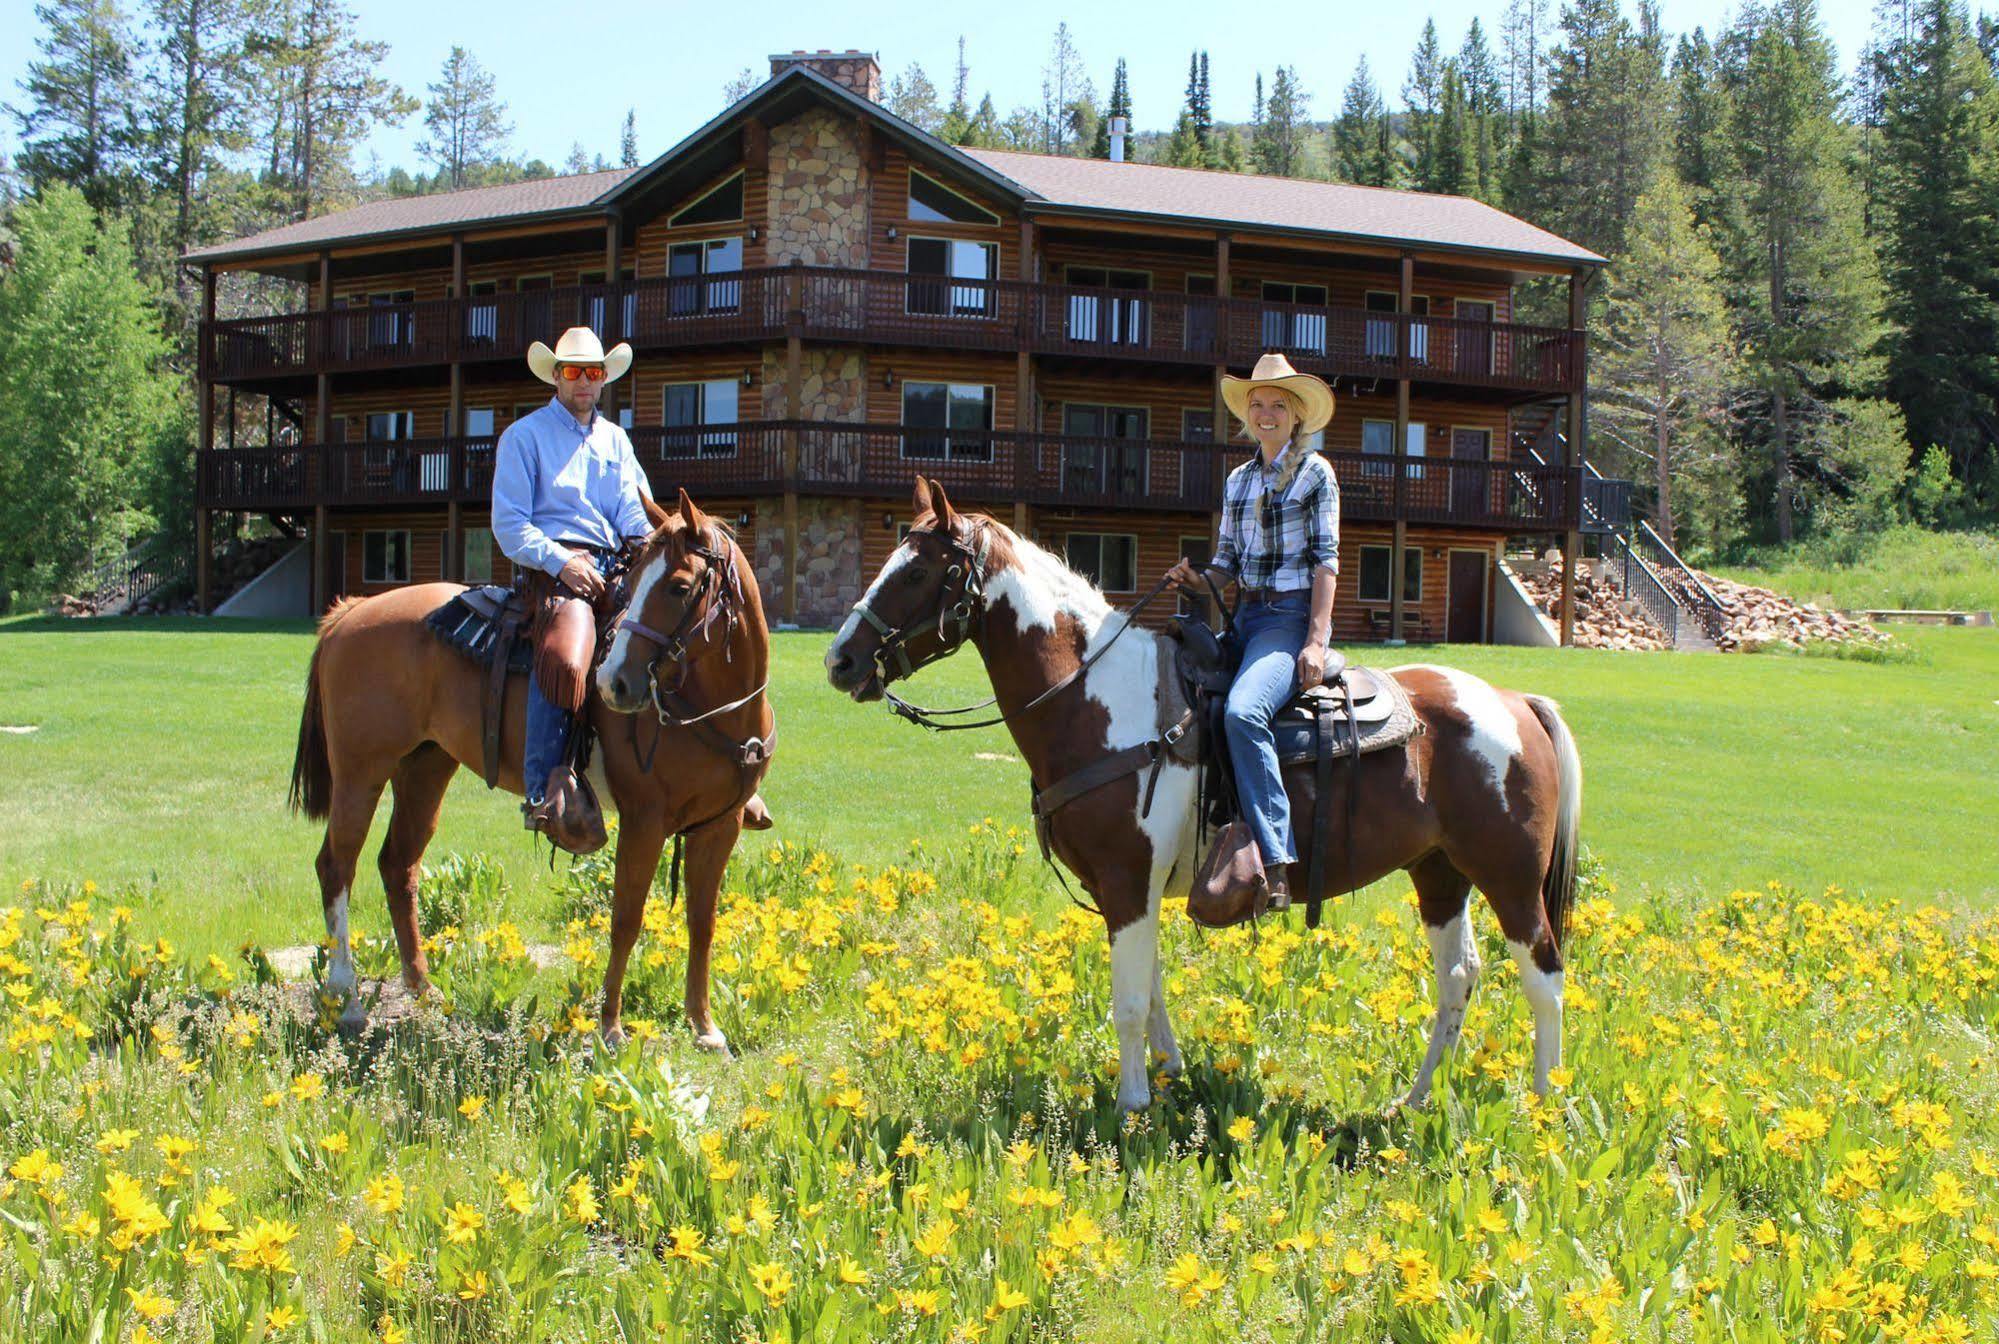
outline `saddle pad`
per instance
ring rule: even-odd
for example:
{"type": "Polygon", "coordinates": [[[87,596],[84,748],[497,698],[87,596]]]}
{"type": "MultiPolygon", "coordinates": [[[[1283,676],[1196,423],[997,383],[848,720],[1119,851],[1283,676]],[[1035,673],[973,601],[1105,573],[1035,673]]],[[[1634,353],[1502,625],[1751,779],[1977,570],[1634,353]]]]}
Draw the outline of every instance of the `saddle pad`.
{"type": "MultiPolygon", "coordinates": [[[[1354,689],[1361,755],[1400,746],[1418,731],[1419,724],[1405,689],[1391,677],[1367,668],[1352,666],[1345,672],[1354,689]]],[[[1317,751],[1315,732],[1316,704],[1322,699],[1335,708],[1330,725],[1335,759],[1347,756],[1350,730],[1344,714],[1344,698],[1336,688],[1319,688],[1293,699],[1278,714],[1272,723],[1279,761],[1284,764],[1314,761],[1317,751]]]]}
{"type": "MultiPolygon", "coordinates": [[[[425,624],[449,647],[472,659],[480,665],[490,667],[498,639],[501,615],[513,594],[506,588],[494,584],[470,589],[454,597],[425,618],[425,624]]],[[[527,674],[534,651],[531,642],[524,638],[516,640],[510,652],[508,670],[510,674],[527,674]]]]}

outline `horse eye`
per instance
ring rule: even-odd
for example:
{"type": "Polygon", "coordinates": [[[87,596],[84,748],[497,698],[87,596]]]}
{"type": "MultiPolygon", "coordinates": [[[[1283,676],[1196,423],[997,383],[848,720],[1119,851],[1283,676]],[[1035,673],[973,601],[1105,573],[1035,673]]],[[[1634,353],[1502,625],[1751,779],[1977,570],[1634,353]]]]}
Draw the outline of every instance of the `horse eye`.
{"type": "Polygon", "coordinates": [[[684,579],[676,579],[670,583],[669,590],[674,596],[685,596],[691,588],[690,582],[684,579]]]}
{"type": "Polygon", "coordinates": [[[905,582],[913,586],[922,583],[927,577],[926,571],[919,567],[911,566],[905,570],[905,582]]]}

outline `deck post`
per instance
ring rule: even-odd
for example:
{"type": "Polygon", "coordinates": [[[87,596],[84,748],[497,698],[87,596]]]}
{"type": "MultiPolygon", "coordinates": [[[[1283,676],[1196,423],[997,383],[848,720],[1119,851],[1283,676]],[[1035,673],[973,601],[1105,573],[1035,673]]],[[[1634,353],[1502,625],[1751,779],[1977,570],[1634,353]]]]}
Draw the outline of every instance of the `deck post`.
{"type": "Polygon", "coordinates": [[[793,259],[787,279],[786,344],[786,418],[790,423],[784,433],[784,481],[783,510],[786,556],[784,571],[783,619],[794,626],[798,618],[798,592],[802,541],[799,528],[799,483],[801,455],[798,422],[804,418],[802,391],[803,263],[793,259]]]}
{"type": "MultiPolygon", "coordinates": [[[[216,276],[212,266],[203,265],[202,325],[198,358],[199,420],[197,451],[205,455],[213,450],[213,390],[212,371],[208,357],[216,306],[216,276]]],[[[209,510],[196,492],[196,552],[195,557],[196,609],[199,614],[208,614],[211,594],[211,568],[209,552],[212,522],[209,510]]]]}
{"type": "MultiPolygon", "coordinates": [[[[331,435],[330,376],[324,369],[324,362],[331,350],[321,349],[321,367],[315,378],[314,440],[318,464],[312,532],[313,555],[311,593],[312,615],[315,619],[325,611],[331,590],[327,570],[330,554],[327,501],[334,476],[332,455],[329,442],[331,435]]],[[[319,277],[316,296],[320,330],[330,333],[331,289],[331,254],[323,249],[319,257],[319,277]]]]}
{"type": "MultiPolygon", "coordinates": [[[[1586,342],[1578,335],[1577,365],[1582,375],[1577,388],[1569,394],[1567,407],[1568,429],[1564,463],[1567,469],[1564,485],[1566,526],[1562,539],[1562,564],[1560,643],[1565,646],[1572,644],[1576,614],[1575,568],[1581,556],[1580,502],[1583,449],[1587,353],[1586,342]]],[[[1581,269],[1571,272],[1569,290],[1569,325],[1572,332],[1581,333],[1586,317],[1585,293],[1586,273],[1581,269]]]]}
{"type": "Polygon", "coordinates": [[[1413,257],[1405,252],[1400,258],[1397,312],[1405,319],[1399,323],[1396,395],[1395,441],[1391,451],[1395,466],[1394,515],[1389,582],[1390,588],[1390,640],[1400,643],[1404,638],[1404,575],[1407,538],[1407,487],[1409,467],[1408,442],[1411,411],[1411,385],[1409,380],[1411,327],[1406,319],[1412,306],[1413,290],[1413,257]]]}
{"type": "Polygon", "coordinates": [[[1217,233],[1215,247],[1215,340],[1217,361],[1213,367],[1211,438],[1215,446],[1211,471],[1214,506],[1210,515],[1210,555],[1219,545],[1227,466],[1226,448],[1231,436],[1230,416],[1222,394],[1222,378],[1226,375],[1231,330],[1230,315],[1230,288],[1231,237],[1226,233],[1217,233]]]}
{"type": "Polygon", "coordinates": [[[452,271],[451,290],[454,316],[448,346],[451,352],[449,404],[446,431],[451,441],[447,446],[449,469],[447,484],[447,525],[440,574],[445,581],[462,581],[462,511],[459,497],[463,489],[463,440],[465,433],[465,416],[462,353],[462,341],[467,314],[464,234],[460,232],[452,234],[452,271]]]}
{"type": "MultiPolygon", "coordinates": [[[[605,226],[605,275],[604,324],[608,331],[599,334],[607,346],[628,337],[617,326],[622,321],[623,305],[619,290],[621,254],[621,217],[616,207],[610,207],[605,226]]],[[[618,419],[619,393],[616,383],[606,383],[600,401],[603,413],[615,423],[618,419]]]]}

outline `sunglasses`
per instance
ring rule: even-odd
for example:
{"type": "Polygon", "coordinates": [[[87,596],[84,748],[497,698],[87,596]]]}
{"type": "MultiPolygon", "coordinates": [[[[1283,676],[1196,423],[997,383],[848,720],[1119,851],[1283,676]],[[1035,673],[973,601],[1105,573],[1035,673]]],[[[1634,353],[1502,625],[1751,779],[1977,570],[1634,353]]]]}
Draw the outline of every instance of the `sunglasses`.
{"type": "Polygon", "coordinates": [[[562,365],[559,371],[563,380],[572,382],[583,379],[593,383],[604,381],[606,371],[600,366],[562,365]]]}

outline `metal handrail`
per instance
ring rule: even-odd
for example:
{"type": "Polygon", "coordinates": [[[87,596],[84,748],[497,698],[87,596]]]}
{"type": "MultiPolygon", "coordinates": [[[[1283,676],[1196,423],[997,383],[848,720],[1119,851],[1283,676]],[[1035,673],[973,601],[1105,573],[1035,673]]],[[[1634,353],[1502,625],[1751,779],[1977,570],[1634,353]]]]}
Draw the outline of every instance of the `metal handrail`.
{"type": "Polygon", "coordinates": [[[1620,533],[1610,533],[1622,563],[1620,585],[1627,598],[1638,604],[1664,631],[1669,641],[1677,644],[1680,604],[1643,557],[1638,555],[1620,533]]]}

